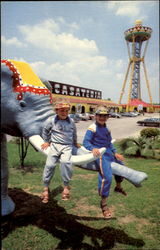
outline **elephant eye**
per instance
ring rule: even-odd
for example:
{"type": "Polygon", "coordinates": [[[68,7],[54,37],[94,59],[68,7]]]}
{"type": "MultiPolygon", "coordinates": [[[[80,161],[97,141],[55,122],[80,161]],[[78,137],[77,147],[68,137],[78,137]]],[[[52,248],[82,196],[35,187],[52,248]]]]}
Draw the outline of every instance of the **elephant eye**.
{"type": "Polygon", "coordinates": [[[20,101],[19,103],[21,107],[26,107],[26,102],[24,101],[20,101]]]}

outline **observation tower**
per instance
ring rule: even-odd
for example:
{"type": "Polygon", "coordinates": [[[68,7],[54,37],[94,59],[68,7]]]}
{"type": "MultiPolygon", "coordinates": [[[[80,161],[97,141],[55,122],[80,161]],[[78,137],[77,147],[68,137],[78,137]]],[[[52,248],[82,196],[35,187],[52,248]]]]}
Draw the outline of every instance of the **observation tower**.
{"type": "Polygon", "coordinates": [[[128,94],[128,98],[126,110],[128,112],[130,109],[130,105],[132,101],[133,100],[137,99],[137,100],[141,101],[141,95],[140,74],[140,68],[141,62],[142,62],[144,73],[146,84],[148,91],[150,103],[152,106],[152,98],[148,79],[146,67],[144,58],[145,58],[146,53],[149,40],[151,36],[152,31],[153,30],[149,27],[142,26],[142,21],[140,20],[136,20],[135,25],[134,27],[127,29],[124,33],[125,38],[127,45],[128,53],[129,57],[129,61],[127,70],[123,84],[121,93],[120,95],[119,104],[121,104],[121,102],[124,92],[129,73],[130,73],[129,88],[128,94]],[[143,55],[141,56],[142,51],[142,47],[143,43],[144,45],[143,55]]]}

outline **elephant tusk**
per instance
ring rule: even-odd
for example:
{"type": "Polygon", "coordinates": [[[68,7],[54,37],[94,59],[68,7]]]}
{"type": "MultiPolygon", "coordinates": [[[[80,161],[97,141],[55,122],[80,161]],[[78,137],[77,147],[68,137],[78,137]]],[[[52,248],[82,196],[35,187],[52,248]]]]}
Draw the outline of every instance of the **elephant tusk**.
{"type": "MultiPolygon", "coordinates": [[[[121,176],[123,177],[132,183],[134,186],[139,187],[141,186],[141,182],[142,182],[148,178],[147,174],[143,172],[134,170],[135,169],[131,169],[126,166],[115,163],[117,162],[112,162],[111,165],[112,170],[112,174],[121,176]]],[[[88,150],[82,146],[80,148],[76,149],[71,158],[71,161],[74,165],[83,169],[89,170],[98,171],[95,161],[98,157],[94,157],[91,151],[88,150]]],[[[29,138],[30,143],[39,151],[47,155],[50,149],[51,148],[47,148],[47,150],[43,150],[42,151],[41,146],[44,142],[44,140],[38,135],[34,135],[29,138]]],[[[99,148],[101,155],[106,151],[106,148],[99,148]]]]}
{"type": "MultiPolygon", "coordinates": [[[[98,158],[100,157],[98,156],[99,157],[94,157],[92,152],[88,150],[87,150],[83,147],[81,147],[81,148],[77,150],[77,155],[72,155],[71,160],[72,163],[78,166],[82,166],[81,165],[89,163],[94,161],[98,158]],[[81,152],[78,151],[82,150],[81,151],[81,152]]],[[[99,149],[101,155],[103,155],[105,153],[106,149],[105,147],[99,149]]]]}
{"type": "MultiPolygon", "coordinates": [[[[77,149],[77,151],[76,155],[72,155],[71,160],[72,163],[78,165],[80,165],[92,162],[93,161],[99,157],[94,157],[92,152],[88,150],[86,150],[83,146],[79,149],[77,149]]],[[[46,155],[48,155],[48,153],[50,149],[50,147],[49,146],[46,150],[42,150],[41,147],[41,146],[44,142],[44,141],[41,136],[37,135],[34,135],[30,137],[29,136],[29,140],[32,145],[39,151],[46,155]]],[[[102,156],[106,150],[106,148],[104,147],[99,149],[102,156]]]]}
{"type": "Polygon", "coordinates": [[[29,141],[38,151],[43,153],[43,154],[47,156],[50,149],[50,148],[49,146],[46,150],[42,150],[41,146],[44,142],[43,138],[41,136],[37,135],[32,135],[34,136],[29,137],[29,141]]]}

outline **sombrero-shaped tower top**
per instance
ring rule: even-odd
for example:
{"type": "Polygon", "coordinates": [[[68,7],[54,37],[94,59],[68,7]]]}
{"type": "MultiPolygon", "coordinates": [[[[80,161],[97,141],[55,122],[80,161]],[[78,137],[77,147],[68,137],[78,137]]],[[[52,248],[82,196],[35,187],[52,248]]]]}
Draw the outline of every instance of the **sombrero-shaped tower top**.
{"type": "Polygon", "coordinates": [[[132,41],[138,42],[142,42],[147,40],[151,37],[152,29],[150,27],[142,26],[142,21],[140,20],[136,20],[135,22],[135,26],[126,30],[124,33],[125,39],[129,42],[134,42],[132,41]]]}

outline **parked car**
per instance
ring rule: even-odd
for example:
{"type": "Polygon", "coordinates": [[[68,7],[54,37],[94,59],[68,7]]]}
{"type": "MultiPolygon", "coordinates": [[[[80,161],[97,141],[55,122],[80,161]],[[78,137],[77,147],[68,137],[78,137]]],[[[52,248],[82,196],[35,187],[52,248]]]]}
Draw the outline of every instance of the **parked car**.
{"type": "Polygon", "coordinates": [[[93,120],[95,116],[96,115],[89,113],[87,113],[85,114],[89,116],[89,120],[93,120]]]}
{"type": "Polygon", "coordinates": [[[131,117],[135,117],[135,115],[130,112],[125,112],[120,114],[122,115],[120,116],[131,117]]]}
{"type": "Polygon", "coordinates": [[[137,116],[141,115],[142,114],[136,111],[133,111],[133,113],[137,114],[137,116]]]}
{"type": "Polygon", "coordinates": [[[109,112],[109,117],[117,118],[121,118],[121,115],[119,113],[111,112],[110,114],[109,112]]]}
{"type": "Polygon", "coordinates": [[[72,118],[76,124],[78,122],[81,120],[78,114],[69,114],[70,118],[72,118]]]}
{"type": "Polygon", "coordinates": [[[79,113],[75,113],[75,116],[78,121],[82,120],[81,119],[79,113]]]}
{"type": "Polygon", "coordinates": [[[137,117],[139,115],[135,112],[130,112],[130,114],[131,114],[135,117],[137,117]]]}
{"type": "Polygon", "coordinates": [[[148,118],[143,120],[137,121],[138,126],[139,125],[146,126],[156,127],[160,127],[160,118],[148,118]]]}
{"type": "Polygon", "coordinates": [[[79,116],[82,121],[86,121],[90,119],[88,114],[86,113],[81,113],[83,114],[79,114],[79,116]]]}

